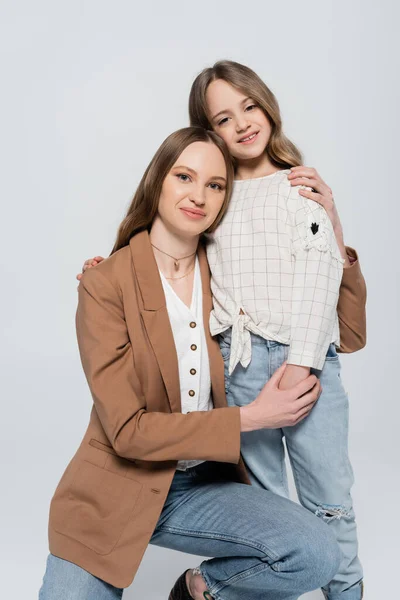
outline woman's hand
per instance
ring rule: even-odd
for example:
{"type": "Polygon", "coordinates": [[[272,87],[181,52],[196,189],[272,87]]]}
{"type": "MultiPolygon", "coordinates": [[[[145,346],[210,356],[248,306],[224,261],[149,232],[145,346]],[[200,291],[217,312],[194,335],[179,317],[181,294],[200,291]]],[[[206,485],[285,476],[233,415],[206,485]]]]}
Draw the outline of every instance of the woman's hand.
{"type": "Polygon", "coordinates": [[[291,168],[288,178],[292,186],[306,186],[313,189],[310,190],[300,189],[299,194],[307,198],[320,204],[325,209],[332,224],[336,239],[342,257],[345,261],[344,268],[349,267],[350,264],[344,244],[343,231],[339,215],[334,201],[332,189],[327,185],[314,168],[301,166],[291,168]]]}
{"type": "Polygon", "coordinates": [[[309,414],[320,395],[322,390],[320,382],[315,375],[311,375],[290,389],[280,390],[279,385],[285,371],[286,363],[284,363],[274,374],[251,404],[240,408],[241,420],[241,432],[269,428],[273,429],[296,425],[309,414]]]}
{"type": "Polygon", "coordinates": [[[76,279],[79,280],[81,279],[82,275],[86,270],[87,269],[95,266],[105,259],[104,258],[104,257],[99,256],[93,257],[95,258],[85,260],[81,273],[77,274],[76,279]]]}

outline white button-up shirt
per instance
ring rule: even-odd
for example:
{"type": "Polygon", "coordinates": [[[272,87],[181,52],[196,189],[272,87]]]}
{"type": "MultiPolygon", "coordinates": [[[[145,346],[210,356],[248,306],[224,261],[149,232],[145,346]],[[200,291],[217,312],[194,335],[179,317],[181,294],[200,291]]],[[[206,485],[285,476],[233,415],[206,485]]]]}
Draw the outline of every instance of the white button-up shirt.
{"type": "MultiPolygon", "coordinates": [[[[181,300],[162,273],[160,272],[161,279],[166,299],[166,304],[174,339],[178,360],[181,397],[181,409],[184,414],[194,411],[204,411],[212,409],[210,369],[203,319],[202,285],[199,264],[197,257],[196,258],[192,299],[190,308],[181,300]]],[[[177,469],[184,470],[204,462],[200,460],[178,461],[177,469]]]]}
{"type": "Polygon", "coordinates": [[[214,308],[210,318],[211,334],[215,335],[232,327],[232,338],[229,374],[239,362],[246,368],[251,360],[251,332],[264,338],[290,345],[288,363],[322,369],[328,347],[332,341],[339,345],[339,329],[336,309],[343,270],[343,262],[328,215],[320,205],[299,195],[299,187],[292,187],[287,177],[289,170],[283,170],[261,178],[235,181],[233,193],[227,212],[217,230],[208,237],[207,253],[212,275],[211,285],[214,299],[214,308]]]}

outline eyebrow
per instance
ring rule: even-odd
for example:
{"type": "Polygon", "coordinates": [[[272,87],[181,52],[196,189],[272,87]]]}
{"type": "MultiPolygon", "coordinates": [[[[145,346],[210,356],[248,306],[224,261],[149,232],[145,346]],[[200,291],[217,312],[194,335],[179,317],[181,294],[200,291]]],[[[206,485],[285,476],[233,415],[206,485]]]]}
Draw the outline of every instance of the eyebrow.
{"type": "MultiPolygon", "coordinates": [[[[175,169],[183,169],[188,171],[192,174],[197,176],[197,172],[193,169],[187,166],[183,165],[178,165],[173,167],[175,169]]],[[[226,183],[226,179],[224,177],[215,175],[217,176],[213,176],[209,179],[217,179],[222,181],[226,183]]]]}
{"type": "MultiPolygon", "coordinates": [[[[220,115],[229,112],[228,108],[220,111],[217,114],[212,117],[212,121],[213,121],[220,115]]],[[[248,100],[252,100],[252,98],[250,97],[246,97],[240,104],[242,105],[246,103],[248,100]]]]}

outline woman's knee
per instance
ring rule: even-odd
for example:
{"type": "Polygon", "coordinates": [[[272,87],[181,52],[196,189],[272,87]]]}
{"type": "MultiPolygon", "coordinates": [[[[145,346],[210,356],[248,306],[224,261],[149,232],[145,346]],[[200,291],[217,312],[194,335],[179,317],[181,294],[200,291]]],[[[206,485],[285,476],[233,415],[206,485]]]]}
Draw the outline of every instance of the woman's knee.
{"type": "Polygon", "coordinates": [[[338,543],[334,535],[328,526],[324,523],[317,521],[319,526],[314,527],[312,537],[308,536],[304,543],[300,545],[299,552],[299,560],[302,566],[302,577],[306,585],[305,590],[321,588],[332,580],[339,570],[342,554],[338,543]]]}

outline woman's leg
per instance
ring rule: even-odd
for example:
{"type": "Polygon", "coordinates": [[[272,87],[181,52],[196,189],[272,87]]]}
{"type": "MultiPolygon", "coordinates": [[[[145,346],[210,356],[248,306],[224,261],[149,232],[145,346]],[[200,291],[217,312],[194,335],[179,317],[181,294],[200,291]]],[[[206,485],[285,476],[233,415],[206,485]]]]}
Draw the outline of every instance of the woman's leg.
{"type": "MultiPolygon", "coordinates": [[[[245,406],[252,402],[262,389],[276,369],[275,365],[277,352],[281,358],[282,363],[285,359],[285,346],[267,341],[260,337],[251,334],[252,348],[252,359],[248,367],[244,368],[239,363],[232,374],[228,375],[228,370],[230,351],[230,329],[219,337],[220,346],[225,365],[225,385],[228,405],[233,406],[245,406]]],[[[283,433],[281,429],[266,429],[241,434],[241,452],[252,484],[288,498],[289,494],[285,460],[285,453],[283,441],[283,433]]]]}
{"type": "Polygon", "coordinates": [[[198,555],[215,557],[202,563],[200,569],[212,597],[221,600],[291,600],[296,600],[301,594],[326,584],[336,572],[341,558],[337,544],[329,528],[319,519],[294,503],[262,489],[213,478],[218,466],[212,463],[206,463],[185,472],[176,473],[167,501],[151,541],[153,544],[198,555]]]}
{"type": "Polygon", "coordinates": [[[328,523],[341,547],[343,558],[338,572],[330,583],[323,589],[328,600],[360,600],[362,596],[361,581],[363,574],[358,554],[357,531],[351,493],[353,481],[353,473],[348,454],[348,430],[349,412],[348,399],[340,378],[340,364],[335,349],[331,347],[321,374],[322,394],[309,416],[296,426],[284,430],[289,455],[299,498],[302,505],[328,523]]]}
{"type": "Polygon", "coordinates": [[[39,600],[121,600],[124,589],[116,588],[111,585],[92,575],[80,567],[72,563],[50,554],[47,560],[46,570],[43,581],[43,584],[39,592],[39,600]]]}

